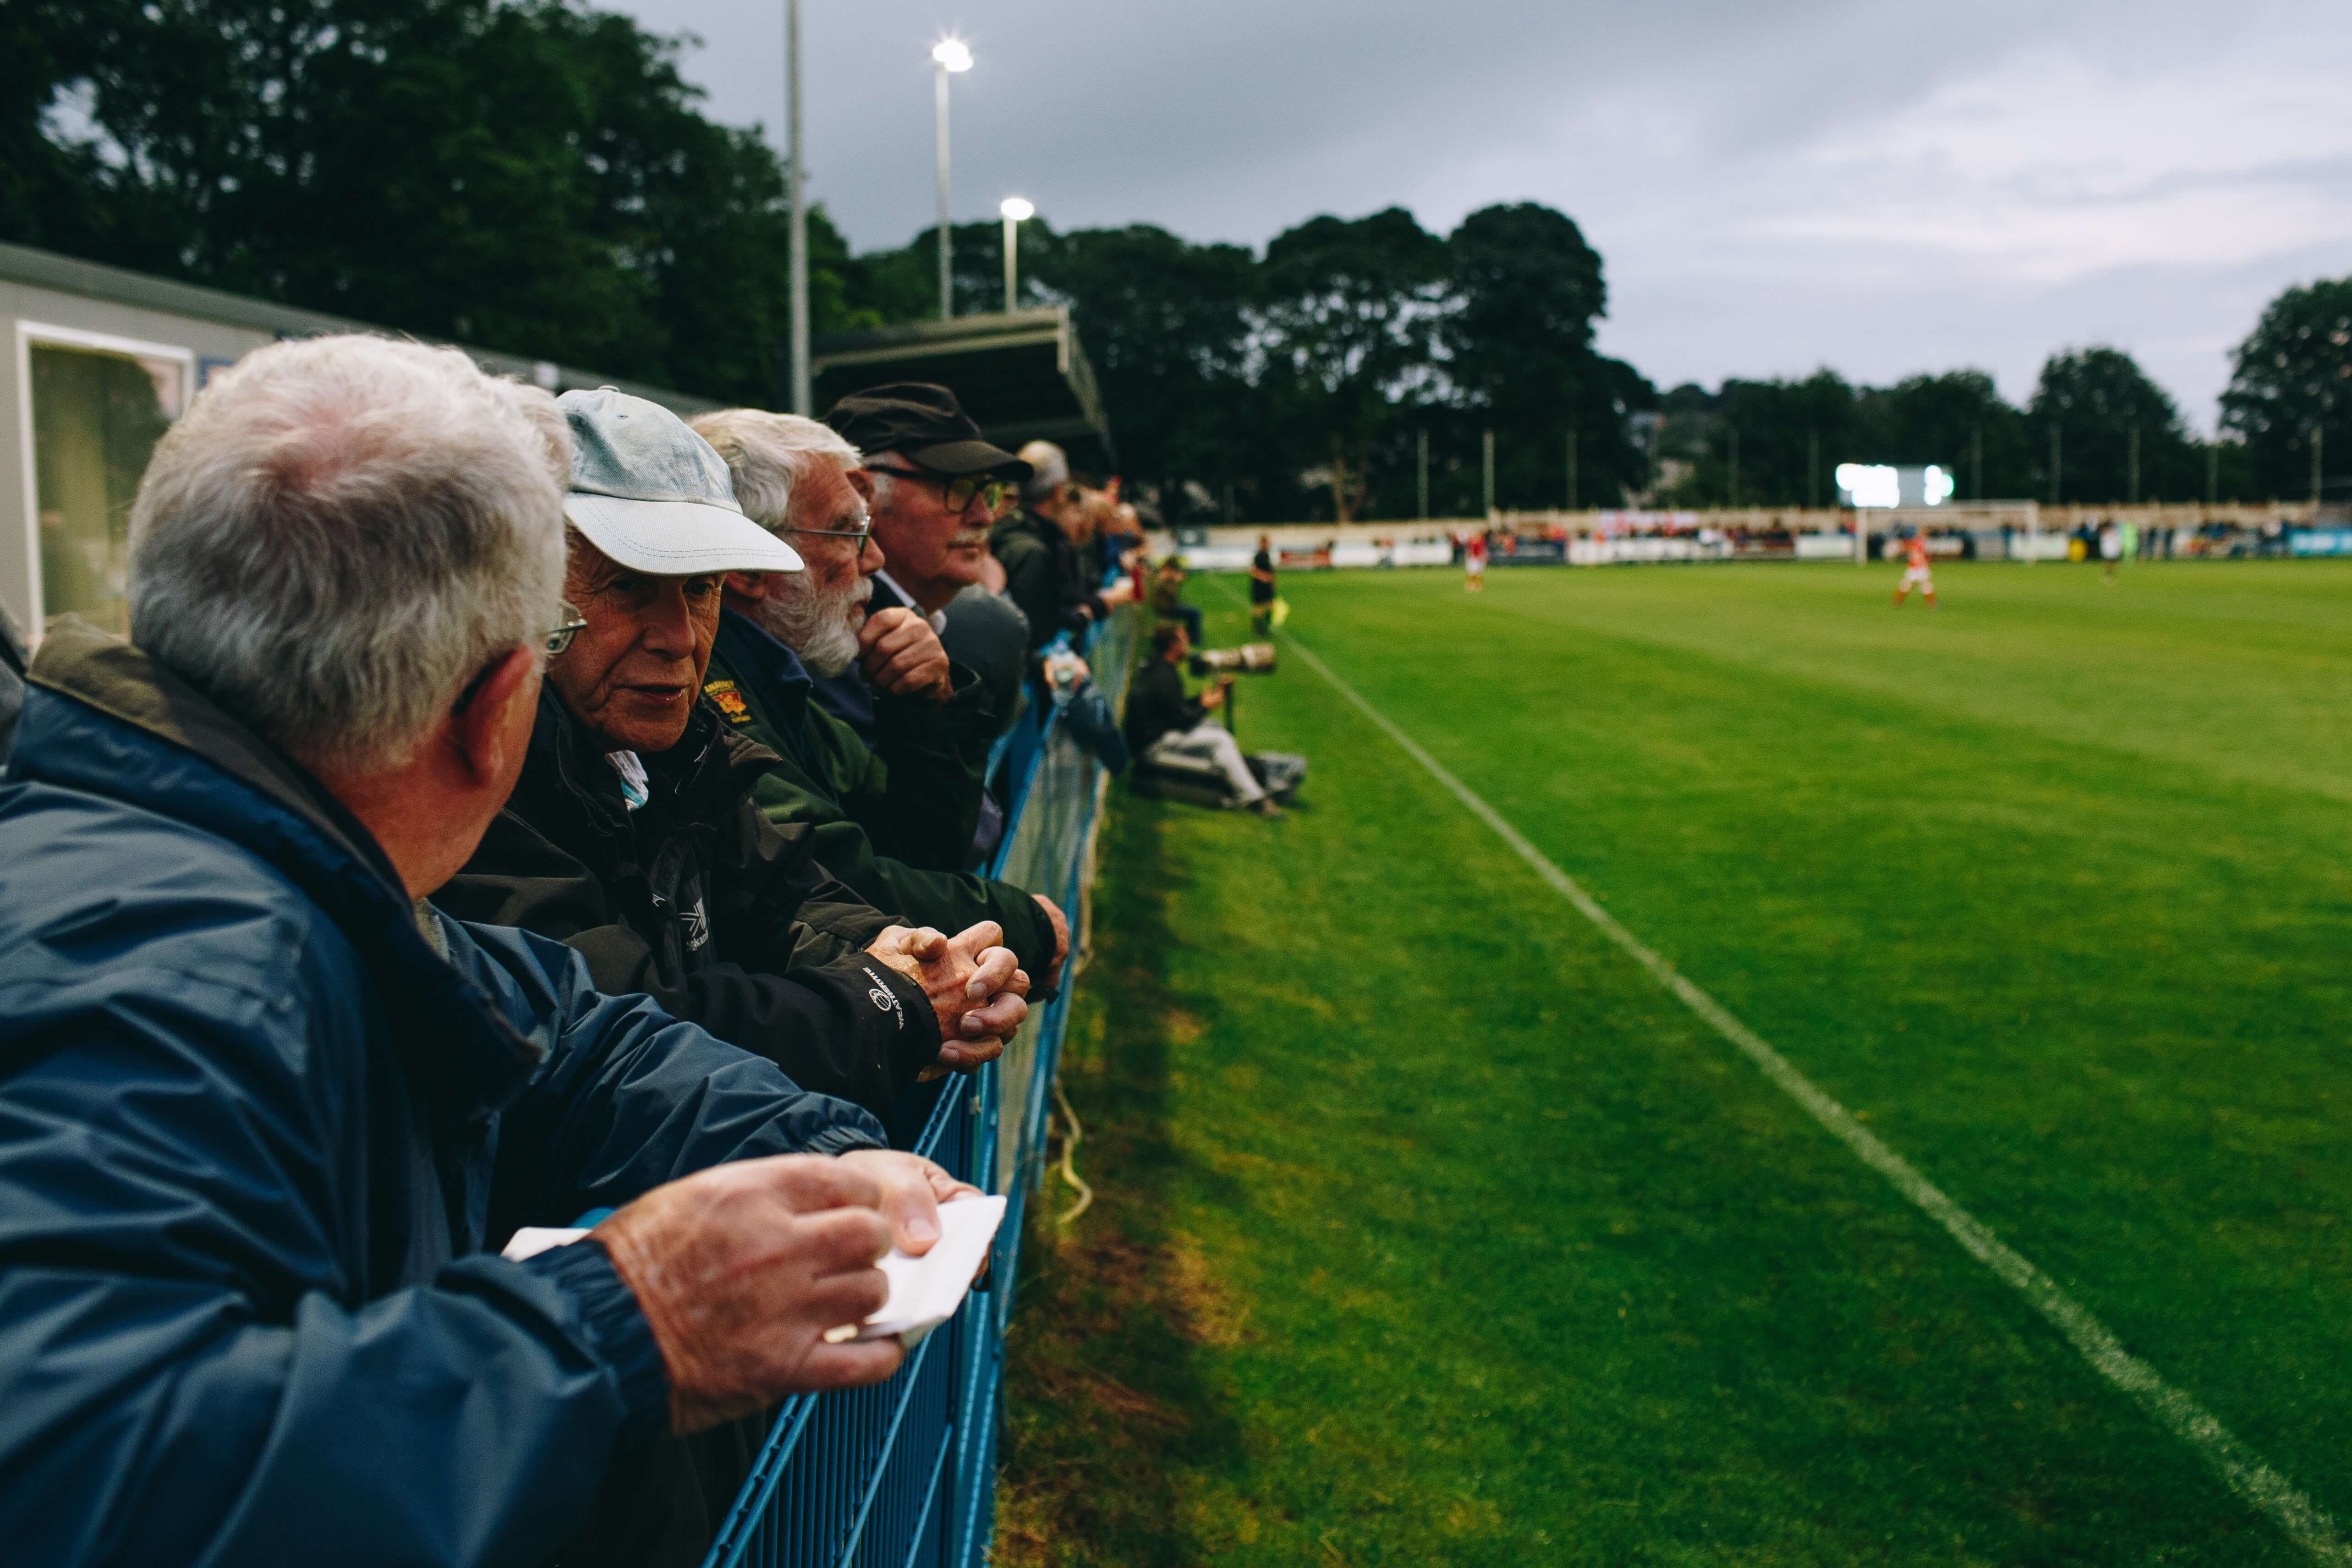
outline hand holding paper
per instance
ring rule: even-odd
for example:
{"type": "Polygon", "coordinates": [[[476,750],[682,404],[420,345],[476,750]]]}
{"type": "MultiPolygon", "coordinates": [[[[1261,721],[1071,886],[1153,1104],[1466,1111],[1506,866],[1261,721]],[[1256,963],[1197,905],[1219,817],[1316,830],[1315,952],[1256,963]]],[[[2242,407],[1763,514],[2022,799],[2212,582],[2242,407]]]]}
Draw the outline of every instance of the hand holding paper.
{"type": "Polygon", "coordinates": [[[923,1256],[912,1257],[894,1247],[878,1264],[889,1282],[889,1295],[881,1309],[868,1317],[854,1337],[864,1341],[895,1336],[909,1351],[933,1328],[953,1317],[984,1261],[1005,1212],[1006,1199],[1002,1196],[971,1196],[939,1205],[941,1237],[923,1256]]]}

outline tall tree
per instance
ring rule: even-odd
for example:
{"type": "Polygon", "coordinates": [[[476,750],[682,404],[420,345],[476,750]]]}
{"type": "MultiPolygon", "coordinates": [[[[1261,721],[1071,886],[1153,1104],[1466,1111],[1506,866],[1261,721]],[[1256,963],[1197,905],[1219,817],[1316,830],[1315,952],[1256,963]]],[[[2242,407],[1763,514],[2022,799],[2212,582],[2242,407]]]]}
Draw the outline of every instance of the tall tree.
{"type": "Polygon", "coordinates": [[[1042,251],[1036,263],[1041,291],[1067,299],[1115,424],[1123,468],[1156,486],[1172,517],[1186,477],[1220,488],[1246,466],[1257,400],[1244,373],[1255,261],[1246,248],[1229,245],[1192,245],[1155,226],[1137,225],[1071,233],[1042,251]]]}
{"type": "MultiPolygon", "coordinates": [[[[2254,493],[2299,499],[2311,493],[2312,437],[2320,436],[2320,456],[2341,474],[2352,473],[2352,278],[2289,288],[2269,304],[2254,330],[2236,352],[2233,379],[2221,399],[2223,428],[2242,438],[2254,493]]],[[[2352,478],[2323,478],[2324,493],[2340,497],[2352,486],[2352,478]]]]}
{"type": "Polygon", "coordinates": [[[1643,482],[1643,461],[1627,436],[1622,375],[1593,349],[1595,321],[1606,313],[1601,259],[1567,215],[1534,203],[1488,206],[1470,214],[1445,242],[1450,302],[1442,329],[1445,376],[1466,406],[1497,434],[1497,500],[1518,506],[1557,505],[1565,500],[1568,440],[1576,440],[1579,500],[1610,499],[1643,482]]]}
{"type": "Polygon", "coordinates": [[[2032,498],[2037,475],[2023,415],[2001,398],[1990,374],[1979,370],[1961,370],[1943,374],[1911,375],[1887,389],[1864,391],[1860,400],[1857,460],[1893,465],[1941,465],[1953,472],[1958,500],[2032,498]]]}
{"type": "Polygon", "coordinates": [[[2133,500],[2196,499],[2202,469],[2173,401],[2142,372],[2131,356],[2109,346],[2053,353],[2046,362],[2026,413],[2026,426],[2039,468],[2039,498],[2067,502],[2114,502],[2133,500]],[[2053,429],[2057,435],[2059,475],[2053,496],[2049,467],[2053,429]]]}
{"type": "Polygon", "coordinates": [[[1315,452],[1323,462],[1337,521],[1351,521],[1367,500],[1373,444],[1390,431],[1401,403],[1430,395],[1439,384],[1434,362],[1444,307],[1447,248],[1402,208],[1390,208],[1354,221],[1322,216],[1279,236],[1268,246],[1263,268],[1259,319],[1265,363],[1263,383],[1276,426],[1287,433],[1294,453],[1315,452]]]}
{"type": "Polygon", "coordinates": [[[93,60],[92,41],[84,6],[74,0],[12,0],[0,13],[0,236],[27,244],[86,254],[101,244],[105,215],[96,197],[105,180],[99,148],[89,141],[56,134],[56,119],[76,109],[76,85],[85,80],[93,60]]]}
{"type": "Polygon", "coordinates": [[[91,0],[75,8],[77,58],[47,68],[80,73],[54,82],[37,113],[44,141],[79,170],[93,218],[40,205],[0,206],[11,234],[32,239],[79,228],[84,255],[522,354],[558,358],[723,396],[766,399],[775,391],[784,247],[782,173],[756,133],[711,124],[676,68],[680,42],[649,35],[626,17],[536,0],[91,0]]]}
{"type": "Polygon", "coordinates": [[[1843,379],[1823,367],[1801,381],[1725,381],[1714,411],[1717,415],[1693,474],[1678,498],[1710,505],[1833,505],[1836,463],[1852,459],[1856,443],[1856,394],[1843,379]]]}

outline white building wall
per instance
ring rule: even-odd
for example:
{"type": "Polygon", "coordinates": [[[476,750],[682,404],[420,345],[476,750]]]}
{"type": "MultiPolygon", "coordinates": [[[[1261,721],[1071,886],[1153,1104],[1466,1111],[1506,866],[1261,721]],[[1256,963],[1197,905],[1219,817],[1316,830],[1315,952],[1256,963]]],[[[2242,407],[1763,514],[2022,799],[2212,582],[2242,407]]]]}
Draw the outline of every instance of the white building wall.
{"type": "Polygon", "coordinates": [[[186,364],[184,396],[194,395],[207,363],[226,363],[275,339],[272,333],[4,279],[0,281],[0,601],[29,633],[39,629],[37,520],[35,500],[30,348],[39,342],[102,349],[117,345],[167,351],[186,364]]]}

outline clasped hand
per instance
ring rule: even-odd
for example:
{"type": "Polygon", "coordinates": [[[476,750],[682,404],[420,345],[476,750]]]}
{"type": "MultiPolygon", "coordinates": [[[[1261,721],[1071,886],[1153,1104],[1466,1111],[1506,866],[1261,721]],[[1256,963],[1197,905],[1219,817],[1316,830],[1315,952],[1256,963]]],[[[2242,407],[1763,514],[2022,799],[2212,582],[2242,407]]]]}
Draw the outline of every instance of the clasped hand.
{"type": "Polygon", "coordinates": [[[889,927],[866,951],[922,987],[937,1017],[942,1043],[937,1065],[921,1075],[927,1079],[950,1070],[968,1072],[996,1058],[1025,1017],[1030,979],[1011,950],[1002,945],[1003,931],[994,921],[982,921],[950,938],[932,928],[889,927]]]}

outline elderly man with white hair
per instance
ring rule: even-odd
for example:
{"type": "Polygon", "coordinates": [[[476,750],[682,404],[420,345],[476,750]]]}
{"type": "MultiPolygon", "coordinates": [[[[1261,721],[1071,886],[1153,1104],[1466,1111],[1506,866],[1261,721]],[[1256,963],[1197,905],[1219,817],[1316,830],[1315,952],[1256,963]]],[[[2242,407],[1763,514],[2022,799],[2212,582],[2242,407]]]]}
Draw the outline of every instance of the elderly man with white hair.
{"type": "Polygon", "coordinates": [[[458,923],[425,901],[466,859],[517,778],[547,661],[577,637],[580,620],[561,601],[567,430],[544,393],[484,376],[456,351],[348,337],[270,346],[214,382],[159,445],[131,516],[130,645],[68,623],[38,650],[0,816],[0,1536],[24,1563],[504,1563],[545,1561],[602,1497],[640,1486],[658,1438],[706,1430],[796,1392],[876,1382],[901,1359],[894,1342],[840,1342],[886,1296],[877,1260],[890,1239],[921,1251],[937,1230],[936,1198],[964,1191],[928,1163],[882,1150],[874,1121],[635,997],[600,994],[576,952],[532,935],[458,923]],[[492,1251],[512,1230],[620,1205],[584,1239],[514,1262],[492,1251]]]}
{"type": "Polygon", "coordinates": [[[979,811],[994,722],[976,677],[950,661],[929,621],[905,607],[867,608],[885,556],[874,542],[860,451],[825,425],[802,416],[740,409],[700,416],[692,424],[727,462],[735,495],[749,517],[792,544],[805,564],[803,572],[730,574],[704,690],[735,731],[776,754],[753,793],[772,822],[807,825],[820,862],[866,901],[919,924],[953,930],[982,921],[995,921],[1026,972],[1053,985],[1067,944],[1066,922],[1053,900],[963,870],[979,811]],[[849,726],[812,700],[812,682],[861,668],[874,692],[875,746],[869,748],[849,726]]]}
{"type": "Polygon", "coordinates": [[[738,732],[701,693],[730,571],[802,573],[796,550],[742,515],[724,461],[671,411],[609,389],[569,393],[558,401],[572,436],[566,597],[580,608],[580,635],[551,665],[514,795],[441,899],[451,913],[549,935],[582,952],[604,990],[647,992],[667,1010],[776,1063],[797,1083],[885,1113],[919,1080],[992,1060],[1024,1015],[1028,976],[992,919],[934,927],[903,925],[835,880],[807,824],[770,824],[753,793],[777,756],[738,732]]]}

